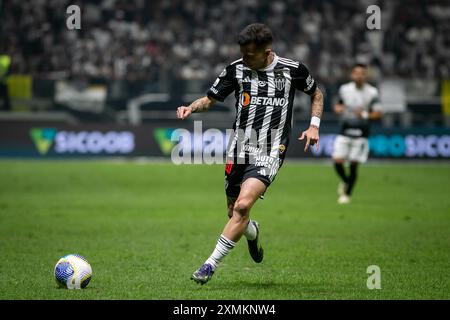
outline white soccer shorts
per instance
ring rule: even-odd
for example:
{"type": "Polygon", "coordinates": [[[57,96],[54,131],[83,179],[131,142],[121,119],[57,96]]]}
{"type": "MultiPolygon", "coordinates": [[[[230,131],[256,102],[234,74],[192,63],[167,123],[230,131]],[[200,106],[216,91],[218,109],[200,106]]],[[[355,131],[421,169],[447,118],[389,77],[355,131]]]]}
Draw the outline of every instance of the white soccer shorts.
{"type": "Polygon", "coordinates": [[[345,136],[341,135],[337,135],[334,142],[333,153],[332,155],[333,159],[342,159],[347,160],[353,162],[365,163],[367,161],[369,153],[369,144],[368,139],[363,137],[355,138],[345,136]]]}

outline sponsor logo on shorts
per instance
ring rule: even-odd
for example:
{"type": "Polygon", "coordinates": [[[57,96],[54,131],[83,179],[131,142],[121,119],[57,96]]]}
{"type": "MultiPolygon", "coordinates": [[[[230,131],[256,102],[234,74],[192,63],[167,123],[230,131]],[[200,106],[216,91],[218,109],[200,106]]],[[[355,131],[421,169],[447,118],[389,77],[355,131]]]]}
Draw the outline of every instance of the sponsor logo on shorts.
{"type": "Polygon", "coordinates": [[[257,156],[256,159],[255,166],[260,167],[272,168],[276,163],[278,160],[279,162],[278,158],[273,157],[269,156],[257,156]]]}

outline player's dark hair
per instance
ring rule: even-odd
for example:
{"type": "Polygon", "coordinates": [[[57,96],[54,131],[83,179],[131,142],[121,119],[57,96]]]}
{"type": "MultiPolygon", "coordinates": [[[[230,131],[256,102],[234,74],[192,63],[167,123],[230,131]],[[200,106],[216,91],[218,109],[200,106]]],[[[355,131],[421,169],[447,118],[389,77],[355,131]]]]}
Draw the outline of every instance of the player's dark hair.
{"type": "Polygon", "coordinates": [[[259,23],[254,23],[247,26],[239,33],[237,41],[240,46],[244,46],[253,43],[255,44],[257,48],[262,48],[267,46],[271,44],[273,39],[272,33],[270,29],[266,25],[259,23]]]}
{"type": "Polygon", "coordinates": [[[351,70],[356,69],[354,68],[360,67],[366,69],[368,68],[368,65],[363,63],[356,63],[352,65],[351,70]]]}

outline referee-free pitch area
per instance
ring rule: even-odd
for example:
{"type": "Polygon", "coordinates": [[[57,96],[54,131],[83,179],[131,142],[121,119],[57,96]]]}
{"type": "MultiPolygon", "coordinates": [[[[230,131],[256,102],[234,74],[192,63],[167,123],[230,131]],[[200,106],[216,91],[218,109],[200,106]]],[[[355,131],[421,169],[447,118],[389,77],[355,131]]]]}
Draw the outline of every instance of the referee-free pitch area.
{"type": "Polygon", "coordinates": [[[285,163],[263,201],[258,201],[252,211],[252,217],[260,223],[265,256],[262,264],[255,264],[248,255],[245,237],[240,241],[206,285],[200,286],[188,279],[211,253],[227,219],[224,191],[224,167],[220,165],[192,165],[176,166],[171,164],[88,161],[0,161],[0,299],[450,299],[449,267],[450,263],[450,164],[369,164],[362,166],[351,204],[344,206],[336,204],[337,178],[330,164],[285,163]],[[73,291],[58,289],[53,277],[53,269],[60,256],[76,252],[87,258],[93,269],[92,281],[86,289],[73,291]],[[379,266],[381,273],[381,289],[368,290],[367,285],[367,268],[372,265],[379,266]]]}

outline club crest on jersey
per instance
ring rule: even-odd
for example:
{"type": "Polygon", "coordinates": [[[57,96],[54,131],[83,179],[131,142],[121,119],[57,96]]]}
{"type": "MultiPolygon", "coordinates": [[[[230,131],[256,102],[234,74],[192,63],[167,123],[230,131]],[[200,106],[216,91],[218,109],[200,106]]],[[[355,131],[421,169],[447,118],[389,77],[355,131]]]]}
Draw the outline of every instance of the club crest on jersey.
{"type": "Polygon", "coordinates": [[[279,91],[284,90],[286,82],[286,79],[281,75],[277,74],[275,77],[274,82],[276,89],[281,90],[279,91]]]}
{"type": "Polygon", "coordinates": [[[244,107],[248,106],[250,103],[250,96],[247,92],[243,92],[241,96],[241,105],[244,107]]]}

